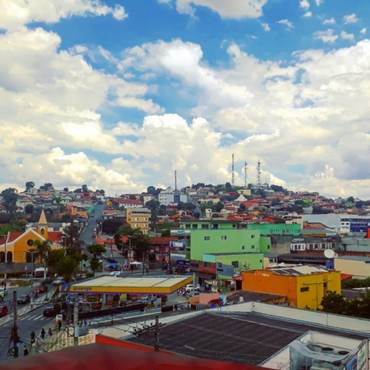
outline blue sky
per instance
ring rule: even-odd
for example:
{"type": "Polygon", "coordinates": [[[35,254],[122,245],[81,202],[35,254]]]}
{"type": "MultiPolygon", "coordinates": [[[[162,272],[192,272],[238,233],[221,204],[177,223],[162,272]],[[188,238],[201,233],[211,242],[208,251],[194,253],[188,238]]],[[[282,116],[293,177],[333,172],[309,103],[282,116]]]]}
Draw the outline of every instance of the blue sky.
{"type": "Polygon", "coordinates": [[[185,186],[195,182],[224,182],[230,180],[230,156],[235,153],[238,165],[237,181],[243,182],[242,163],[249,161],[249,182],[255,182],[257,160],[261,161],[265,180],[297,189],[319,190],[331,196],[359,195],[369,197],[370,173],[363,159],[369,152],[370,110],[366,108],[370,92],[370,25],[370,3],[366,0],[227,0],[75,0],[64,3],[54,0],[41,0],[31,5],[23,0],[0,4],[0,52],[2,56],[0,82],[2,137],[0,151],[5,154],[0,182],[20,186],[29,179],[37,182],[52,181],[57,185],[77,186],[84,181],[96,187],[105,187],[112,192],[139,191],[151,184],[164,186],[172,182],[173,169],[178,169],[180,183],[185,186]],[[45,162],[44,166],[35,165],[38,161],[45,162]],[[22,147],[18,141],[24,141],[28,144],[22,147]]]}

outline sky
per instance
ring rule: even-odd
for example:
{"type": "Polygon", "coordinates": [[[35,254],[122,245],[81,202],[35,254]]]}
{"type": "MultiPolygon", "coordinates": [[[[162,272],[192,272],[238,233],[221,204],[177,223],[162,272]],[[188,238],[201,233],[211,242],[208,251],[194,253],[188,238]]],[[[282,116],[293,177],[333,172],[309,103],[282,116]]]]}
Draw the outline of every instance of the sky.
{"type": "Polygon", "coordinates": [[[231,155],[235,153],[236,186],[244,183],[244,162],[247,161],[248,182],[255,183],[257,162],[261,163],[262,181],[285,186],[290,189],[316,191],[329,196],[370,198],[370,2],[365,0],[14,0],[0,0],[0,182],[2,187],[15,186],[22,188],[26,181],[51,182],[57,187],[89,185],[93,188],[104,188],[111,194],[144,191],[148,185],[162,186],[173,185],[173,172],[177,170],[179,186],[200,182],[219,183],[231,182],[231,155]]]}

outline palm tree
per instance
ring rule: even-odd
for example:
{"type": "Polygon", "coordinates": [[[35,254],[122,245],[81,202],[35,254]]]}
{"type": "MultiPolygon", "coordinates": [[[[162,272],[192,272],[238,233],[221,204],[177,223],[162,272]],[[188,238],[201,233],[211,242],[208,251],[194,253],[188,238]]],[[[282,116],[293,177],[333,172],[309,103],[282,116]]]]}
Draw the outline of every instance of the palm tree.
{"type": "Polygon", "coordinates": [[[35,245],[41,261],[43,263],[44,273],[44,281],[46,278],[46,264],[48,255],[51,249],[51,246],[49,241],[45,240],[44,241],[36,240],[34,244],[36,244],[35,245]]]}

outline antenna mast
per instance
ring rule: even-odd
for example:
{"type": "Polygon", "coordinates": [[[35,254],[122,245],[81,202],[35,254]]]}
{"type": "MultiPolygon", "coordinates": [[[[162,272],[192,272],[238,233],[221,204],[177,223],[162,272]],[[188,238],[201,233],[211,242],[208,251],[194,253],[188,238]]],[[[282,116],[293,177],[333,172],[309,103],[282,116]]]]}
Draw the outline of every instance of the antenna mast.
{"type": "Polygon", "coordinates": [[[261,186],[261,164],[260,160],[258,160],[257,169],[257,183],[259,189],[261,186]]]}
{"type": "Polygon", "coordinates": [[[247,161],[245,161],[244,168],[244,187],[247,188],[247,161]]]}
{"type": "Polygon", "coordinates": [[[235,185],[235,177],[234,168],[235,170],[234,163],[234,153],[232,153],[232,182],[231,180],[232,185],[235,185]]]}
{"type": "Polygon", "coordinates": [[[174,173],[175,188],[175,191],[177,191],[177,170],[175,170],[174,173]]]}

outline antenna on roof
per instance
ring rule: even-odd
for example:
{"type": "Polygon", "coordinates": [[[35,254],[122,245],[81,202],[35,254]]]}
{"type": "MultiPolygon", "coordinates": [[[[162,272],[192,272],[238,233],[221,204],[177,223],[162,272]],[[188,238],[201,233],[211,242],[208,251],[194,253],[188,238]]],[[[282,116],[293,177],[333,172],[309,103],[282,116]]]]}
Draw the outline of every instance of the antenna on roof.
{"type": "Polygon", "coordinates": [[[231,181],[232,185],[235,185],[235,177],[234,168],[235,170],[234,163],[234,153],[232,153],[232,179],[231,181]]]}
{"type": "Polygon", "coordinates": [[[245,161],[244,168],[244,187],[247,188],[247,161],[245,161]]]}

